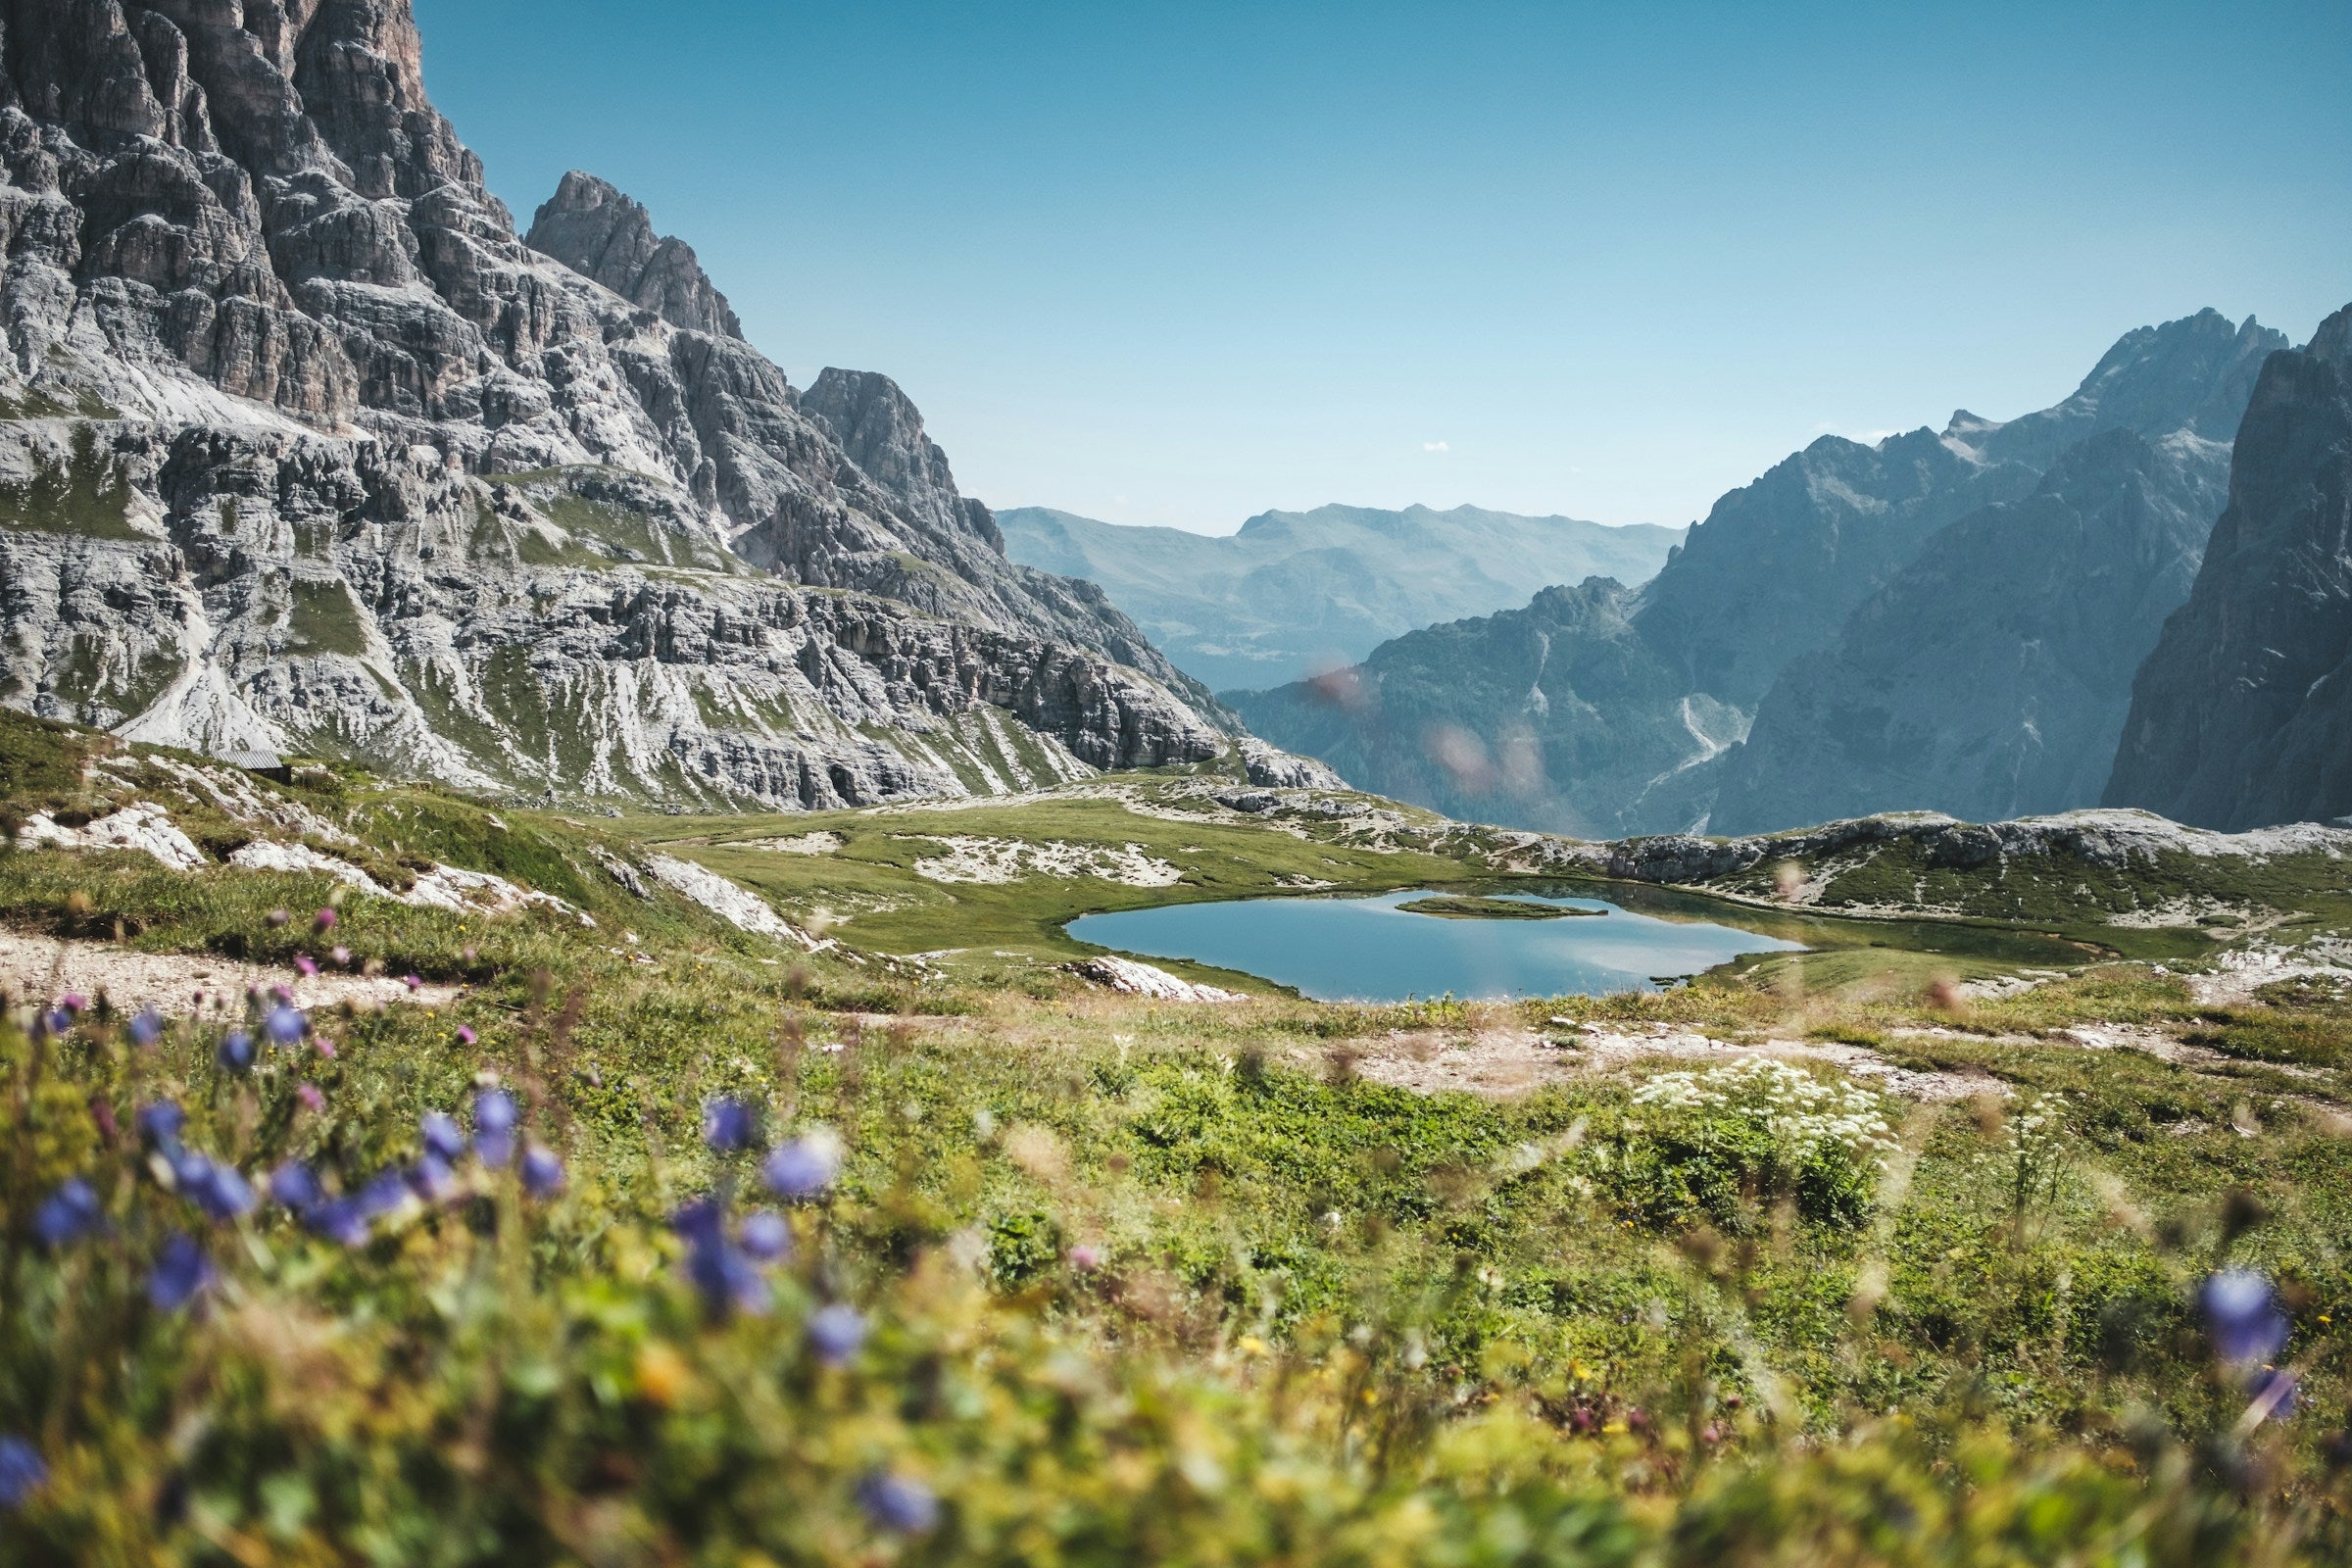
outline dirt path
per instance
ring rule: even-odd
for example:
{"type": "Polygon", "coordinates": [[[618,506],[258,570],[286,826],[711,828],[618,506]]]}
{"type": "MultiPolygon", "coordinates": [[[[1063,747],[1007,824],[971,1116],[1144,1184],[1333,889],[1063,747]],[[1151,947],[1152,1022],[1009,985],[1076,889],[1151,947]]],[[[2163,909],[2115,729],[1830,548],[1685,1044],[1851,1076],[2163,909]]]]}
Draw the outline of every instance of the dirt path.
{"type": "Polygon", "coordinates": [[[134,1009],[152,1005],[171,1015],[196,1011],[200,992],[207,1006],[215,997],[241,998],[248,988],[285,987],[305,1009],[334,1007],[347,1001],[367,1010],[408,1001],[431,1006],[452,1004],[461,994],[459,987],[428,984],[413,994],[402,980],[328,973],[308,979],[293,971],[205,956],[145,954],[107,943],[70,941],[0,930],[0,991],[13,998],[51,1000],[69,994],[94,996],[103,991],[118,1007],[134,1009]]]}

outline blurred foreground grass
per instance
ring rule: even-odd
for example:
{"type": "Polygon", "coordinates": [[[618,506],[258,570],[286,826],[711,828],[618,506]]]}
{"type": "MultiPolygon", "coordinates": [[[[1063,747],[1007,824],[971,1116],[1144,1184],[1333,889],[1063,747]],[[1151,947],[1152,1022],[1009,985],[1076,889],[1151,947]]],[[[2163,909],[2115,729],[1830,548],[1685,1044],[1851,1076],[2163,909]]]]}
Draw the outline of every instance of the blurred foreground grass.
{"type": "MultiPolygon", "coordinates": [[[[626,836],[416,791],[364,791],[330,807],[388,867],[422,850],[561,893],[598,924],[544,909],[493,920],[347,898],[331,934],[352,964],[469,982],[456,1007],[317,1014],[270,1046],[271,999],[209,998],[194,1017],[142,1018],[143,998],[17,999],[0,1041],[0,1564],[842,1563],[2282,1565],[2352,1561],[2352,1363],[2335,1326],[2352,1303],[2344,997],[2302,981],[2222,1007],[2143,965],[2097,966],[2005,1002],[1955,1002],[1952,957],[1856,948],[1731,972],[1671,994],[1497,1005],[1170,1007],[1104,997],[1051,969],[980,959],[941,975],[852,953],[794,958],[662,894],[636,899],[590,870],[626,836]],[[1912,1071],[1979,1074],[2009,1099],[1920,1104],[1879,1098],[1817,1063],[1764,1072],[1669,1061],[1573,1077],[1507,1102],[1407,1093],[1356,1073],[1360,1054],[1403,1036],[1450,1051],[1499,1033],[1578,1035],[1583,1026],[1851,1043],[1912,1071]],[[2197,1046],[2190,1057],[2083,1049],[2063,1031],[2097,1023],[2197,1046]],[[2241,1270],[2262,1282],[2251,1330],[2209,1311],[2210,1281],[2241,1270]],[[511,1095],[521,1118],[509,1159],[483,1158],[482,1095],[511,1095]],[[259,1031],[251,1067],[223,1041],[259,1031]]],[[[165,871],[124,856],[0,853],[0,916],[24,929],[275,962],[318,953],[325,878],[165,871]]],[[[64,773],[24,786],[31,806],[74,787],[64,773]]]]}

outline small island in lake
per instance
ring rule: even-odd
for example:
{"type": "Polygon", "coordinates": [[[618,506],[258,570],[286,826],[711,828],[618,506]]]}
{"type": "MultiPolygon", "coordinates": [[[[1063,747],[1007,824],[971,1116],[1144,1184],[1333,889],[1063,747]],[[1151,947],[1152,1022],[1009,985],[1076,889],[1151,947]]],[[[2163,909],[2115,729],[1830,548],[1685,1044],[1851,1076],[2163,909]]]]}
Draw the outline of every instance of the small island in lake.
{"type": "Polygon", "coordinates": [[[1453,919],[1489,919],[1543,920],[1605,915],[1606,910],[1511,900],[1470,896],[1436,896],[1400,905],[1397,908],[1402,912],[1453,919]]]}

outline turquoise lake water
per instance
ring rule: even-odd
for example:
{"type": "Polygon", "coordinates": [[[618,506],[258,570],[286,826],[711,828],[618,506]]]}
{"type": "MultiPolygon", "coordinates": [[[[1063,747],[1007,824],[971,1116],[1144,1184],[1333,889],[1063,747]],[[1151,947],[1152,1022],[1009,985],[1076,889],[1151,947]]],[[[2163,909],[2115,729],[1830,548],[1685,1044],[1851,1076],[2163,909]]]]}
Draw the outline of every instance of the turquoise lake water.
{"type": "Polygon", "coordinates": [[[1799,951],[1798,945],[1723,925],[1657,919],[1590,899],[1520,899],[1525,902],[1604,911],[1600,916],[1550,920],[1454,919],[1403,912],[1399,906],[1434,895],[1409,891],[1368,899],[1291,898],[1170,906],[1081,917],[1067,928],[1076,939],[1137,956],[1187,960],[1259,976],[1324,1002],[1396,1002],[1444,996],[1483,1000],[1659,990],[1665,982],[1700,973],[1748,954],[1799,951]]]}

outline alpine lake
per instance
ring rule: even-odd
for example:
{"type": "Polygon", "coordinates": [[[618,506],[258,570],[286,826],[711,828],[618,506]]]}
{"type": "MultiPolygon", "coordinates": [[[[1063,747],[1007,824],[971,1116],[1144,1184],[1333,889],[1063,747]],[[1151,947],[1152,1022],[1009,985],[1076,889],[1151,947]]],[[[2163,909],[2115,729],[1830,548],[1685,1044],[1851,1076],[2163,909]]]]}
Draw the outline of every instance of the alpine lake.
{"type": "MultiPolygon", "coordinates": [[[[1066,927],[1076,941],[1143,958],[1250,975],[1320,1002],[1383,1004],[1426,999],[1499,1000],[1667,990],[1711,971],[1787,954],[1819,951],[1819,922],[1790,920],[1729,903],[1623,886],[1561,886],[1530,891],[1522,883],[1507,890],[1412,889],[1368,897],[1288,897],[1173,905],[1082,916],[1066,927]]],[[[1917,952],[1982,950],[1993,933],[1891,921],[1873,944],[1917,952]]],[[[2015,957],[2052,957],[2047,945],[2025,937],[2015,957]]]]}

